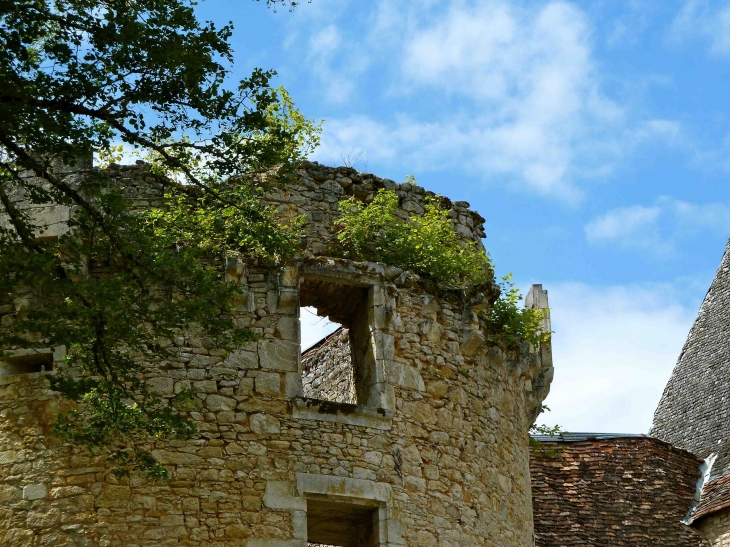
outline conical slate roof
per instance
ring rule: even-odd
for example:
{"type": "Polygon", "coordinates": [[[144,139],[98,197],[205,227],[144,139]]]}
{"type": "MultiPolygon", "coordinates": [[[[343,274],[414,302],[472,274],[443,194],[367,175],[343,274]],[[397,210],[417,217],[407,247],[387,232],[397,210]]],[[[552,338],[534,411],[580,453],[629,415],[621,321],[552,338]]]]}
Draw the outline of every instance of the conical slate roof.
{"type": "Polygon", "coordinates": [[[690,331],[677,363],[655,412],[651,435],[693,453],[701,458],[706,458],[712,454],[717,454],[717,459],[712,467],[711,479],[730,473],[730,242],[729,242],[714,280],[703,302],[696,320],[690,331]]]}

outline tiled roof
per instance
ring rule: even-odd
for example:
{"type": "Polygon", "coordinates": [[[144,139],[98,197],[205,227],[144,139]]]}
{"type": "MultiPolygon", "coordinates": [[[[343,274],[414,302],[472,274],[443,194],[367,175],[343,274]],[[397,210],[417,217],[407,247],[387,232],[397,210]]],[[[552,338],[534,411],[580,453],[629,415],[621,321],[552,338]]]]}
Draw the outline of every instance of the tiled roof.
{"type": "Polygon", "coordinates": [[[730,475],[726,475],[718,479],[712,480],[704,484],[702,491],[702,495],[699,503],[695,508],[691,516],[693,521],[696,522],[714,513],[730,507],[730,475]]]}
{"type": "Polygon", "coordinates": [[[651,435],[688,450],[702,458],[706,458],[711,454],[719,454],[711,470],[711,480],[723,476],[730,471],[730,243],[729,242],[715,278],[703,302],[696,320],[689,333],[683,349],[655,413],[651,435]]]}
{"type": "Polygon", "coordinates": [[[553,436],[549,435],[531,435],[531,437],[541,442],[573,442],[589,440],[603,440],[621,438],[646,438],[649,436],[642,434],[616,433],[575,432],[573,433],[565,432],[553,436]]]}
{"type": "Polygon", "coordinates": [[[536,451],[531,458],[531,469],[536,547],[610,546],[653,547],[698,547],[702,544],[696,531],[681,523],[691,506],[701,461],[689,453],[655,439],[641,435],[625,435],[590,433],[569,434],[564,441],[544,443],[543,448],[559,451],[557,457],[536,455],[549,450],[536,451]]]}

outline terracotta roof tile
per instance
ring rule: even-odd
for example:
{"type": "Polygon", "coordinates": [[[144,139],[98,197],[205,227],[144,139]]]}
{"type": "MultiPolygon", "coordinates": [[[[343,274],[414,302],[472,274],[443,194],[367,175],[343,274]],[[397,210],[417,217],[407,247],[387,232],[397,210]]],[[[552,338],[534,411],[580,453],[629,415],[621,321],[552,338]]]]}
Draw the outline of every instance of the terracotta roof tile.
{"type": "Polygon", "coordinates": [[[609,546],[656,547],[698,547],[702,544],[696,531],[681,523],[691,506],[701,461],[690,453],[653,438],[642,436],[619,437],[594,434],[592,439],[584,438],[589,434],[574,434],[574,439],[583,436],[583,440],[544,443],[543,448],[561,450],[557,458],[532,454],[531,465],[534,521],[537,547],[609,546]]]}
{"type": "Polygon", "coordinates": [[[730,506],[730,475],[726,475],[718,479],[709,481],[704,485],[701,498],[699,503],[695,508],[691,516],[693,521],[696,522],[713,513],[726,509],[730,506]]]}

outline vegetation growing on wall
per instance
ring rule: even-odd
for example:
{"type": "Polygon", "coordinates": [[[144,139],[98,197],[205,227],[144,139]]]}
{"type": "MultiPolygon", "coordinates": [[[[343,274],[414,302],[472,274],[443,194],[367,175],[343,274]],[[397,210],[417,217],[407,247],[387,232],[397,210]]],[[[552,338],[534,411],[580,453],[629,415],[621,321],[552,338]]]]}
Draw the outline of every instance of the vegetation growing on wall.
{"type": "Polygon", "coordinates": [[[502,277],[500,284],[500,297],[486,314],[488,327],[493,339],[508,347],[520,340],[525,340],[537,347],[542,343],[548,341],[551,336],[551,332],[543,332],[542,325],[547,309],[529,309],[522,306],[523,297],[511,281],[512,273],[502,277]]]}
{"type": "MultiPolygon", "coordinates": [[[[53,386],[72,402],[55,427],[69,442],[110,453],[123,473],[138,469],[158,478],[165,473],[143,446],[151,440],[167,436],[187,438],[194,430],[179,412],[185,397],[161,400],[143,380],[140,362],[162,367],[173,335],[193,325],[216,347],[230,348],[253,336],[247,329],[235,329],[231,311],[238,288],[221,282],[229,252],[274,260],[288,252],[295,240],[291,229],[279,225],[271,210],[261,203],[262,181],[273,173],[291,174],[318,139],[318,126],[300,115],[285,92],[270,85],[275,72],[257,69],[236,85],[228,85],[231,28],[198,21],[191,0],[31,0],[3,3],[0,12],[0,186],[0,301],[11,293],[14,312],[4,316],[0,329],[0,348],[67,347],[67,366],[78,374],[58,376],[53,386]],[[160,207],[136,215],[103,170],[69,180],[68,169],[96,152],[110,153],[120,143],[139,152],[150,161],[149,182],[166,185],[168,195],[160,207]],[[42,229],[28,213],[27,205],[72,207],[71,233],[51,242],[36,237],[42,229]]],[[[289,0],[266,0],[266,5],[291,7],[296,3],[289,0]]]]}
{"type": "MultiPolygon", "coordinates": [[[[564,430],[558,425],[553,426],[532,424],[529,431],[529,446],[532,454],[537,457],[558,458],[563,449],[559,448],[552,448],[547,447],[540,441],[532,436],[535,435],[557,437],[570,432],[564,430]]],[[[541,405],[541,412],[550,411],[550,408],[545,405],[541,405]]]]}
{"type": "MultiPolygon", "coordinates": [[[[440,286],[447,289],[469,289],[491,282],[494,277],[491,261],[482,247],[473,242],[465,243],[459,240],[449,217],[449,211],[440,207],[441,199],[427,196],[423,215],[404,218],[397,215],[399,199],[395,191],[380,189],[368,205],[351,197],[340,202],[341,217],[338,222],[340,230],[336,237],[338,244],[336,251],[346,258],[381,262],[411,271],[434,280],[440,286]]],[[[492,341],[509,347],[519,340],[526,340],[537,346],[548,339],[551,334],[542,332],[541,326],[546,310],[524,308],[519,290],[513,286],[510,273],[500,282],[500,297],[484,315],[492,341]]],[[[414,185],[412,176],[407,182],[414,185]]]]}
{"type": "Polygon", "coordinates": [[[340,202],[341,217],[338,222],[340,230],[336,237],[338,244],[336,249],[344,258],[381,262],[411,271],[434,280],[439,286],[449,289],[473,287],[489,282],[494,278],[490,261],[484,250],[475,243],[464,244],[460,242],[448,216],[449,211],[441,208],[439,198],[427,196],[423,215],[404,219],[397,215],[399,199],[395,191],[380,189],[369,205],[352,198],[340,202]]]}

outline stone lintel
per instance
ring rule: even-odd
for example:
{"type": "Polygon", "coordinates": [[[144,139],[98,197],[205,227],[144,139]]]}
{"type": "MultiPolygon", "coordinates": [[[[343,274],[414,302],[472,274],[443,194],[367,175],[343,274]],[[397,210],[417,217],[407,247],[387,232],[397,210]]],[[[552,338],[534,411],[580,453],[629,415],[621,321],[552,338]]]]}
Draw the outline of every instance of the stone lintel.
{"type": "Polygon", "coordinates": [[[301,276],[324,281],[345,283],[349,285],[368,287],[376,285],[383,280],[385,273],[384,265],[379,263],[365,262],[356,262],[344,259],[318,258],[304,262],[299,272],[301,276]]]}
{"type": "Polygon", "coordinates": [[[314,495],[329,496],[342,498],[343,502],[348,501],[363,500],[386,504],[392,497],[392,488],[390,484],[362,479],[358,479],[328,475],[297,473],[297,489],[302,496],[314,495]]]}

